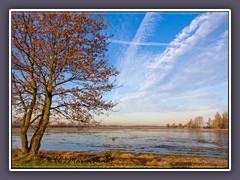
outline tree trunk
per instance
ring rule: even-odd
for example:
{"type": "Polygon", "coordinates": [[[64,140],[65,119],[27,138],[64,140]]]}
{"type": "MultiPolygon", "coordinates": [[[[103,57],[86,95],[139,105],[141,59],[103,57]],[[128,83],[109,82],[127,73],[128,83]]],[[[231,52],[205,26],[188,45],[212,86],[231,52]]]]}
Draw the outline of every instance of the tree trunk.
{"type": "Polygon", "coordinates": [[[34,134],[31,140],[30,149],[30,154],[32,155],[36,155],[38,152],[41,145],[41,141],[45,131],[46,127],[48,123],[48,120],[44,119],[41,125],[37,127],[37,129],[34,134]]]}
{"type": "Polygon", "coordinates": [[[20,131],[21,143],[21,149],[22,153],[27,153],[29,152],[28,141],[27,132],[30,125],[30,121],[32,116],[34,106],[36,102],[36,97],[37,89],[35,88],[36,89],[32,89],[33,97],[32,95],[32,100],[29,107],[28,111],[25,111],[25,113],[22,120],[21,133],[20,131]]]}
{"type": "Polygon", "coordinates": [[[24,126],[23,127],[22,125],[20,134],[21,140],[21,152],[24,153],[28,153],[29,151],[28,147],[28,143],[27,132],[28,128],[24,126]]]}
{"type": "Polygon", "coordinates": [[[51,97],[47,97],[45,102],[46,102],[44,110],[44,114],[42,119],[40,120],[36,130],[31,140],[30,148],[30,154],[32,155],[36,155],[38,152],[41,145],[41,141],[45,131],[48,123],[49,123],[50,110],[51,104],[51,97]]]}

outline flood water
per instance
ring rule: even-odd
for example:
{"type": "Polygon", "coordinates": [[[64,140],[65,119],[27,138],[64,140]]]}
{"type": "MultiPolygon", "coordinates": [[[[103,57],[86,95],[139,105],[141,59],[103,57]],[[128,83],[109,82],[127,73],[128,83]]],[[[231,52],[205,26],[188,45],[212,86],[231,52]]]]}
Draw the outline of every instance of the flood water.
{"type": "MultiPolygon", "coordinates": [[[[120,129],[86,129],[80,130],[73,128],[52,128],[46,132],[42,140],[41,149],[46,150],[60,150],[83,151],[107,151],[111,150],[122,151],[137,153],[171,154],[179,154],[196,155],[216,157],[228,157],[228,131],[206,130],[169,129],[146,129],[148,128],[140,129],[124,129],[124,127],[120,129]]],[[[19,129],[12,129],[12,147],[20,147],[19,129]]]]}

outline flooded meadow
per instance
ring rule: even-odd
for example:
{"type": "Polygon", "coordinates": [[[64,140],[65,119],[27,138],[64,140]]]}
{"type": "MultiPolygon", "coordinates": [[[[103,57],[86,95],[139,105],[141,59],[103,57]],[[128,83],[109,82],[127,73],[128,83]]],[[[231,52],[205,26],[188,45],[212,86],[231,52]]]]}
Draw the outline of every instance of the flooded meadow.
{"type": "MultiPolygon", "coordinates": [[[[72,128],[48,128],[42,140],[41,146],[41,150],[53,150],[76,151],[93,151],[97,152],[108,151],[115,151],[135,153],[143,153],[177,155],[204,156],[208,156],[216,158],[228,157],[228,130],[209,130],[205,129],[201,130],[183,129],[150,128],[128,128],[123,127],[119,128],[86,128],[82,129],[72,128]]],[[[13,127],[12,132],[12,148],[20,148],[21,144],[19,134],[19,129],[13,127]]],[[[30,132],[29,137],[32,135],[30,132]]]]}

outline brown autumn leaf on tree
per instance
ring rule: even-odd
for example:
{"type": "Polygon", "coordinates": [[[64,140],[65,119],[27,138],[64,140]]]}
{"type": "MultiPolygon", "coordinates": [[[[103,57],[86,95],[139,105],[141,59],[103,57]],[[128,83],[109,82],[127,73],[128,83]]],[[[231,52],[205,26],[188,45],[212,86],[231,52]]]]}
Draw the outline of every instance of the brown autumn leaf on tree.
{"type": "Polygon", "coordinates": [[[93,120],[94,115],[99,115],[111,110],[116,105],[112,101],[104,99],[103,95],[116,87],[115,78],[119,73],[114,67],[108,64],[106,56],[108,41],[110,35],[105,34],[108,26],[101,14],[70,12],[13,12],[11,18],[11,26],[12,30],[11,39],[12,85],[12,104],[13,112],[21,123],[21,150],[25,153],[36,154],[40,147],[40,143],[46,128],[53,116],[57,118],[63,118],[77,122],[77,124],[86,125],[96,121],[93,120]],[[33,123],[37,126],[29,143],[28,141],[27,132],[33,123]]]}

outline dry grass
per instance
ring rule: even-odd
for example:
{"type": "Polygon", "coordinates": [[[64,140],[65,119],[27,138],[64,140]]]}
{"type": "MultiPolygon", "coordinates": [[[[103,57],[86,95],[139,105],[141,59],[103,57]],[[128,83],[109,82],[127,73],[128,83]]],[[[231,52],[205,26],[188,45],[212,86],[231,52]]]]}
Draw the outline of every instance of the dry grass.
{"type": "Polygon", "coordinates": [[[214,158],[195,156],[173,155],[142,154],[137,154],[122,152],[110,152],[112,151],[95,153],[94,152],[60,151],[40,151],[38,155],[33,157],[26,155],[22,154],[19,150],[13,149],[12,152],[12,168],[228,168],[228,160],[225,158],[214,158]]]}

